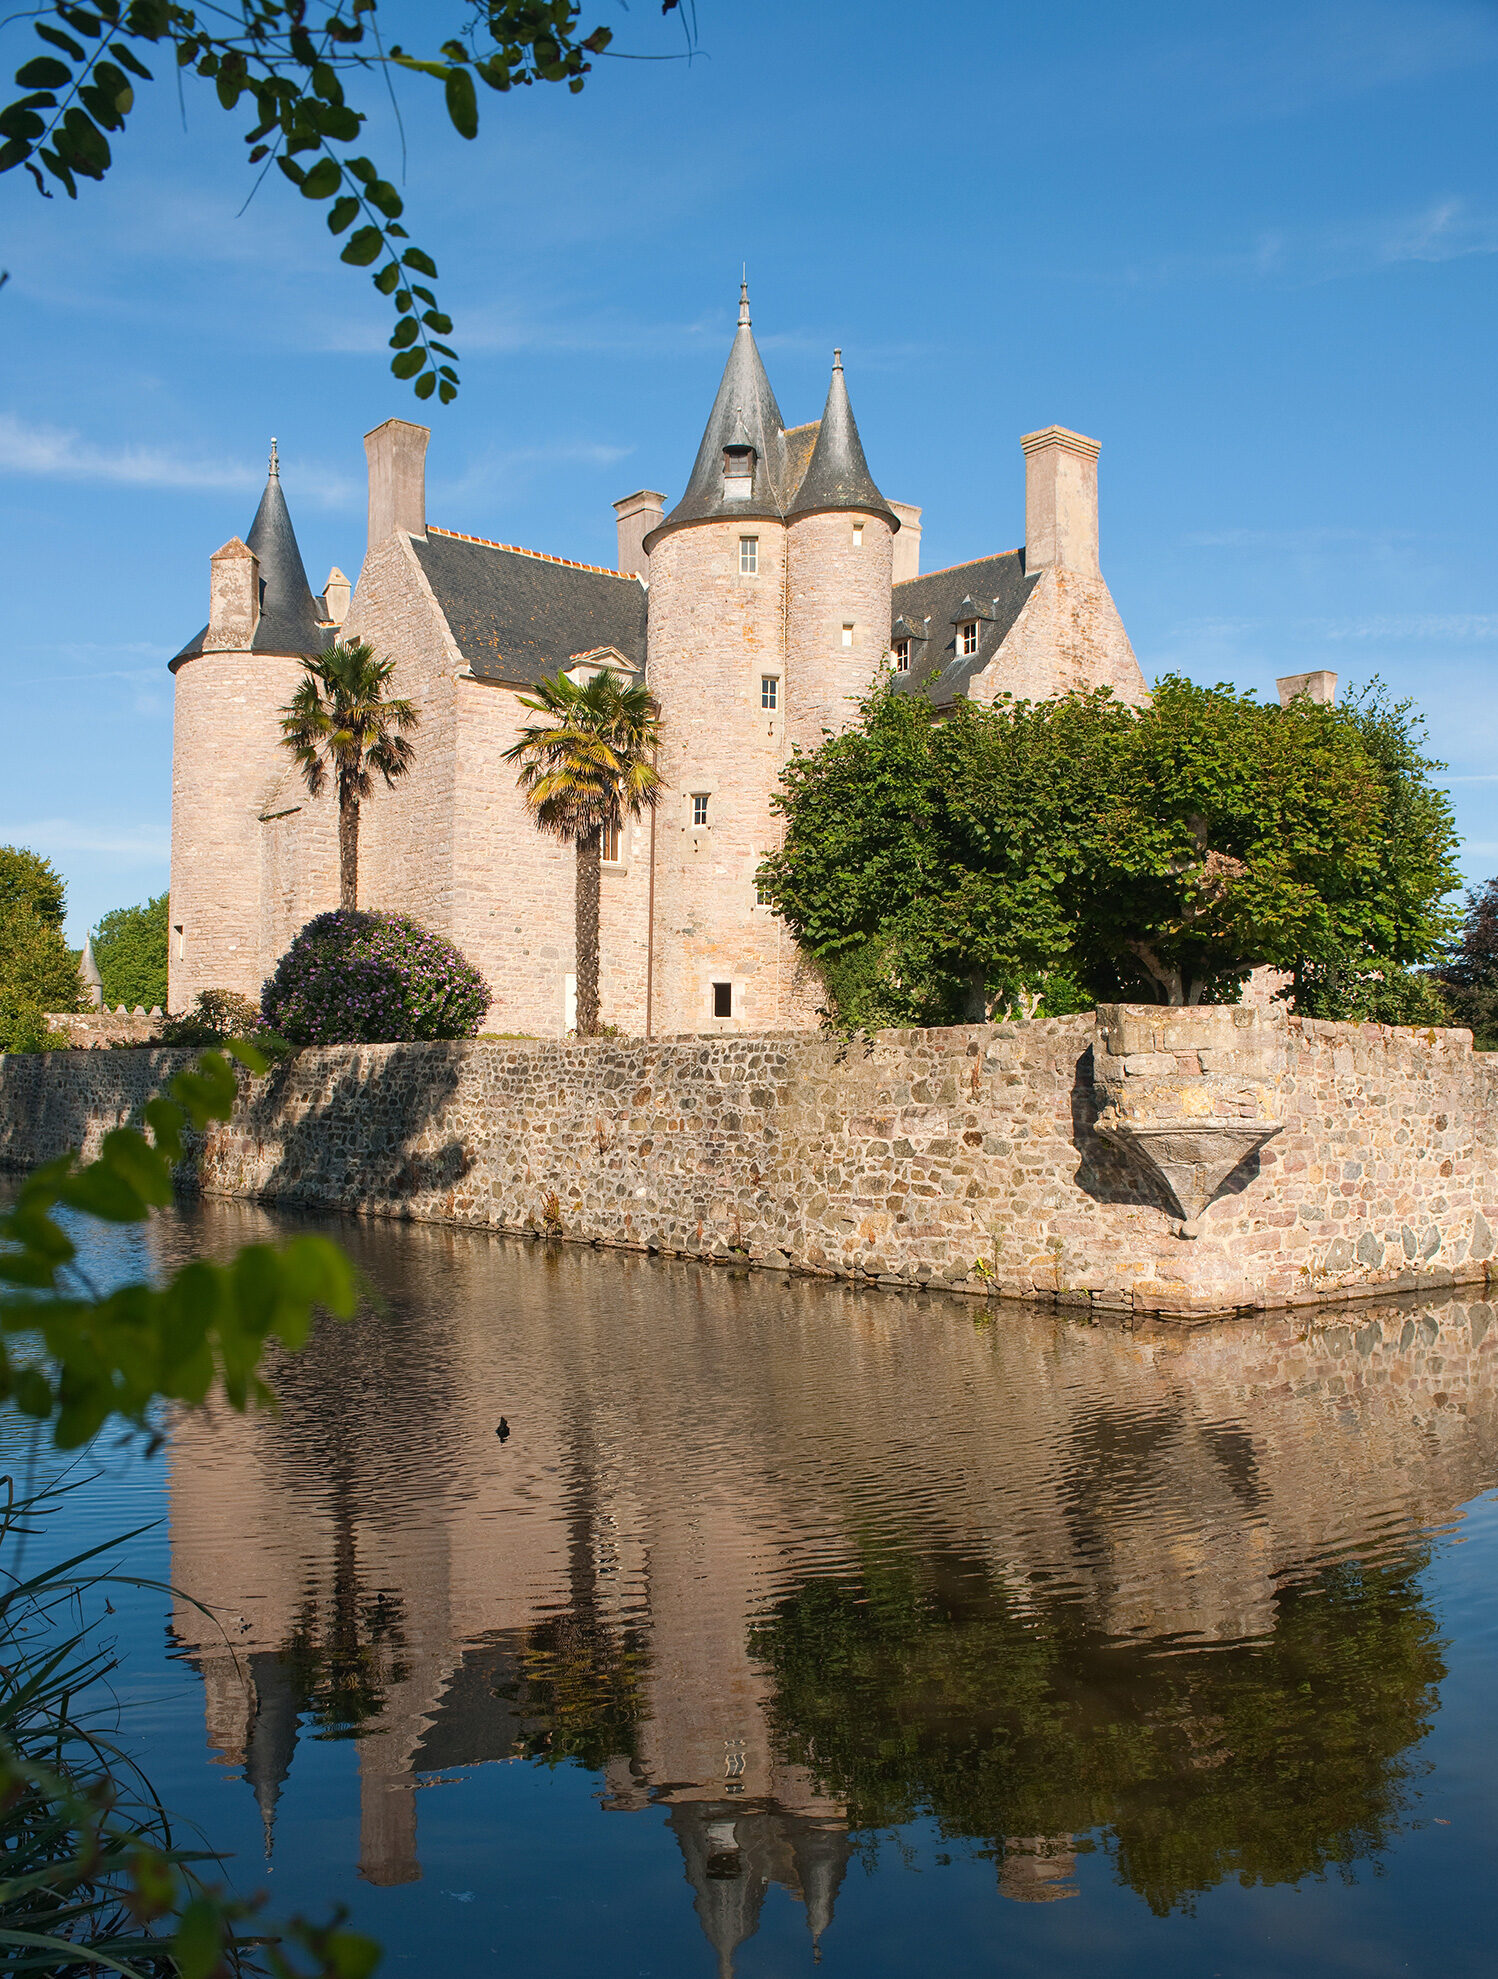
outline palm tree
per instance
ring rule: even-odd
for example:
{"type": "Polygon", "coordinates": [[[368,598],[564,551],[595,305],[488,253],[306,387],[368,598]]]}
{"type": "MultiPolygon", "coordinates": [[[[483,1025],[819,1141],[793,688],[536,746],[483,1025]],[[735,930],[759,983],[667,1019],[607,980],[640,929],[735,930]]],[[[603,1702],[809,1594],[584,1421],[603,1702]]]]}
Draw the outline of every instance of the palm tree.
{"type": "Polygon", "coordinates": [[[384,691],[394,669],[394,661],[381,658],[362,640],[333,645],[317,657],[304,660],[304,676],[291,701],[281,712],[284,743],[300,766],[309,792],[314,798],[322,792],[330,766],[336,778],[339,813],[340,908],[353,911],[357,904],[359,802],[373,793],[373,773],[382,775],[387,787],[409,772],[416,752],[401,732],[418,727],[419,711],[409,699],[386,698],[384,691]]]}
{"type": "Polygon", "coordinates": [[[539,829],[577,847],[576,909],[577,1031],[592,1037],[599,1031],[599,891],[602,835],[656,805],[663,785],[653,760],[661,736],[657,707],[645,687],[629,685],[606,668],[581,687],[565,673],[538,682],[533,699],[522,699],[522,705],[546,719],[529,725],[504,756],[520,764],[518,783],[539,829]]]}

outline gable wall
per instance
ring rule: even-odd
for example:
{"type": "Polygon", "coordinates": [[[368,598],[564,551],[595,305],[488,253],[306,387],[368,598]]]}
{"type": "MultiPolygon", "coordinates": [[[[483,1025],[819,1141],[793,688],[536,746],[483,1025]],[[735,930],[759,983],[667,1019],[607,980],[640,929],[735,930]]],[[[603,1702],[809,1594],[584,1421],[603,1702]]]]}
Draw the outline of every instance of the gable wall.
{"type": "Polygon", "coordinates": [[[993,660],[967,686],[968,699],[986,704],[1003,692],[1031,700],[1058,696],[1074,690],[1109,686],[1121,700],[1138,707],[1147,699],[1147,687],[1108,586],[1101,576],[1055,566],[1046,569],[993,660]]]}

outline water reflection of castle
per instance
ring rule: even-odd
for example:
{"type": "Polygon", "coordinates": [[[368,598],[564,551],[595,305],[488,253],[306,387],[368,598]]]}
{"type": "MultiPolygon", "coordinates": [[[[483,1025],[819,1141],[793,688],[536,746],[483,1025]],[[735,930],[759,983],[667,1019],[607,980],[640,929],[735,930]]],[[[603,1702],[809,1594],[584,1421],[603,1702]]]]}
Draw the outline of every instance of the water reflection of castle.
{"type": "MultiPolygon", "coordinates": [[[[601,1774],[607,1811],[666,1805],[703,1927],[726,1973],[774,1883],[802,1902],[814,1941],[830,1924],[857,1828],[924,1812],[991,1847],[1004,1895],[1034,1901],[1072,1894],[1073,1834],[1110,1822],[1122,1852],[1149,1853],[1127,1830],[1128,1781],[1099,1802],[1090,1759],[1072,1790],[1056,1724],[1075,1746],[1107,1694],[1156,1725],[1154,1766],[1232,1790],[1233,1766],[1204,1769],[1200,1744],[1234,1723],[1233,1684],[1276,1682],[1271,1662],[1223,1646],[1287,1636],[1298,1583],[1367,1637],[1380,1669],[1409,1668],[1388,1704],[1384,1770],[1329,1789],[1324,1825],[1373,1829],[1430,1708],[1434,1638],[1398,1579],[1319,1592],[1329,1562],[1388,1555],[1498,1478],[1498,1330],[1487,1307],[1365,1308],[1346,1324],[1228,1326],[1183,1335],[1090,1329],[1007,1309],[985,1327],[965,1308],[407,1227],[356,1232],[353,1243],[389,1302],[381,1319],[325,1333],[278,1375],[278,1415],[182,1424],[170,1459],[173,1581],[224,1619],[225,1635],[181,1601],[173,1625],[205,1683],[209,1745],[250,1780],[269,1827],[299,1739],[311,1730],[359,1730],[362,1874],[383,1885],[417,1878],[416,1779],[517,1754],[582,1760],[601,1774]],[[960,1751],[1002,1720],[1016,1754],[998,1798],[975,1803],[960,1751]],[[1007,1673],[1043,1646],[1048,1716],[1038,1732],[1007,1673]],[[897,1716],[911,1756],[892,1772],[875,1734],[897,1716]],[[967,1695],[976,1644],[994,1694],[967,1695]]],[[[1273,1880],[1301,1860],[1269,1831],[1248,1870],[1273,1880]]],[[[241,1242],[257,1213],[231,1206],[208,1213],[213,1240],[241,1242]]]]}

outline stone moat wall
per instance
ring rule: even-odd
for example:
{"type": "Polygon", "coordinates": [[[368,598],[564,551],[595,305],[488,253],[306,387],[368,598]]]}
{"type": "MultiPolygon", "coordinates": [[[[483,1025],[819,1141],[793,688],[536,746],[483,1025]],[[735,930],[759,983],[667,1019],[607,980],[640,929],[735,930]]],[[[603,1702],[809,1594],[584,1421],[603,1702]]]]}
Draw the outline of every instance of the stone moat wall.
{"type": "MultiPolygon", "coordinates": [[[[1325,1024],[1260,1009],[1111,1006],[1084,1017],[879,1035],[846,1043],[808,1036],[733,1036],[655,1042],[475,1043],[310,1049],[245,1085],[233,1122],[209,1130],[184,1179],[210,1194],[484,1227],[876,1281],[1187,1317],[1487,1281],[1498,1223],[1498,1067],[1461,1031],[1325,1024]]],[[[0,1058],[0,1163],[13,1168],[83,1145],[133,1114],[184,1054],[144,1050],[0,1058]]]]}

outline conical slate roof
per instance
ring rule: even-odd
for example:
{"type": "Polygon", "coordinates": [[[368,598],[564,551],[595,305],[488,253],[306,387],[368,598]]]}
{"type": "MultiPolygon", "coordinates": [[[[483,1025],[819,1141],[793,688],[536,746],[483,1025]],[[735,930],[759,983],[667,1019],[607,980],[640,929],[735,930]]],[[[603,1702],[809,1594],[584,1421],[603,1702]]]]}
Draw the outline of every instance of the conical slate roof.
{"type": "Polygon", "coordinates": [[[747,285],[741,284],[738,329],[687,487],[679,503],[645,540],[646,551],[660,534],[681,524],[719,518],[782,518],[786,499],[783,420],[752,334],[747,285]],[[752,446],[756,456],[751,496],[747,499],[725,499],[723,492],[723,456],[725,447],[752,446]]]}
{"type": "MultiPolygon", "coordinates": [[[[245,543],[259,558],[260,616],[251,644],[252,652],[307,657],[323,652],[336,636],[336,630],[319,625],[319,605],[311,592],[279,478],[276,442],[272,440],[267,484],[245,543]]],[[[201,652],[207,631],[206,625],[169,663],[172,668],[201,652]]]]}
{"type": "Polygon", "coordinates": [[[810,463],[788,512],[792,517],[821,511],[855,510],[881,514],[896,531],[900,525],[873,480],[866,461],[847,392],[840,351],[835,351],[829,392],[810,463]]]}

